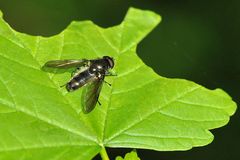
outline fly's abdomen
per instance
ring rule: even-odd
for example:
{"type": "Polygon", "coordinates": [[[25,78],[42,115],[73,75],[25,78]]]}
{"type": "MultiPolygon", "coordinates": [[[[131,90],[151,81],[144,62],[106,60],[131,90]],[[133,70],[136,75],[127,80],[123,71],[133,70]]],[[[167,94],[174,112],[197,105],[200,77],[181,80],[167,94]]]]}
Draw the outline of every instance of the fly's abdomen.
{"type": "Polygon", "coordinates": [[[67,83],[66,88],[69,92],[72,91],[73,91],[83,86],[89,82],[93,77],[94,79],[94,75],[90,74],[88,70],[85,71],[80,73],[73,77],[70,82],[67,83]]]}

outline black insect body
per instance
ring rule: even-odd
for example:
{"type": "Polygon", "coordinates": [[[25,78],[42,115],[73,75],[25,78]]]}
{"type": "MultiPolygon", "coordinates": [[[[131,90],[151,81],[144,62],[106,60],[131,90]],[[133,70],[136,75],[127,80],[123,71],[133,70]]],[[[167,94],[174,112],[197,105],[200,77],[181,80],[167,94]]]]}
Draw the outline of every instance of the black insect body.
{"type": "Polygon", "coordinates": [[[43,67],[60,68],[64,69],[71,68],[76,68],[72,75],[72,77],[70,81],[66,84],[66,89],[70,92],[82,87],[85,86],[82,95],[82,103],[83,111],[84,113],[88,113],[92,111],[96,105],[104,80],[105,76],[113,76],[113,74],[108,71],[114,67],[114,59],[108,56],[103,56],[102,58],[90,60],[85,59],[77,60],[58,60],[48,61],[43,67]]]}

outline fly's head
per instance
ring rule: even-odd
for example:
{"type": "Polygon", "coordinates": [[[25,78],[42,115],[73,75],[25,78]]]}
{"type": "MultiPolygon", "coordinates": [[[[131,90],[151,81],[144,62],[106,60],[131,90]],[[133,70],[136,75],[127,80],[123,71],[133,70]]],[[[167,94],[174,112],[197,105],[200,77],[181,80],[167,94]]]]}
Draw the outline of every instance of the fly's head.
{"type": "Polygon", "coordinates": [[[106,62],[107,60],[108,66],[108,68],[112,69],[114,66],[114,59],[111,57],[107,56],[103,56],[103,58],[106,62]]]}

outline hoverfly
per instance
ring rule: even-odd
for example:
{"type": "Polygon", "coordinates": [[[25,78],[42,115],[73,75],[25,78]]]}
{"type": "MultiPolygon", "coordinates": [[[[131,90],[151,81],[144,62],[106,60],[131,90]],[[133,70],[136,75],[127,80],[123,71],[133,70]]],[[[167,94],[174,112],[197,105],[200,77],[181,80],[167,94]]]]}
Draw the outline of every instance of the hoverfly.
{"type": "Polygon", "coordinates": [[[108,71],[114,67],[114,61],[112,57],[106,56],[101,57],[103,58],[91,59],[93,60],[82,59],[76,60],[72,59],[66,60],[54,60],[46,62],[44,66],[43,67],[57,68],[62,69],[67,69],[71,68],[76,69],[72,72],[72,76],[69,82],[66,83],[66,88],[68,92],[74,91],[84,86],[84,89],[82,95],[82,110],[84,113],[88,113],[92,111],[95,107],[97,102],[101,105],[99,101],[98,100],[99,96],[104,80],[105,76],[113,76],[115,75],[108,71]]]}

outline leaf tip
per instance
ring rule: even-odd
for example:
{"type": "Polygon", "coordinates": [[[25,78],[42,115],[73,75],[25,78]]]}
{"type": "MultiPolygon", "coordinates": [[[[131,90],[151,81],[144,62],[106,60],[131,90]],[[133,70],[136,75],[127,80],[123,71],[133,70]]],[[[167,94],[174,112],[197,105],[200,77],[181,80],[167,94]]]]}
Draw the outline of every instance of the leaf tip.
{"type": "Polygon", "coordinates": [[[154,23],[156,25],[160,23],[162,19],[161,15],[158,14],[152,11],[148,10],[143,10],[132,7],[130,7],[127,13],[127,17],[129,15],[133,15],[131,14],[140,16],[142,15],[147,16],[150,20],[151,18],[152,23],[154,23]]]}
{"type": "Polygon", "coordinates": [[[71,21],[71,23],[67,26],[65,30],[62,31],[65,32],[67,30],[76,30],[80,31],[82,29],[89,27],[93,25],[95,25],[92,21],[88,20],[83,20],[85,21],[71,21]]]}
{"type": "Polygon", "coordinates": [[[225,106],[225,110],[229,116],[231,116],[236,112],[237,108],[237,103],[233,101],[232,97],[227,93],[225,91],[221,89],[218,88],[214,90],[216,94],[217,93],[220,97],[227,99],[225,100],[228,100],[228,104],[226,108],[225,106]]]}

